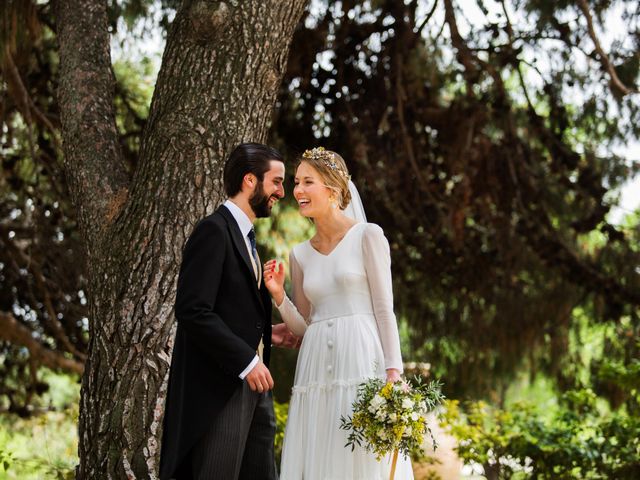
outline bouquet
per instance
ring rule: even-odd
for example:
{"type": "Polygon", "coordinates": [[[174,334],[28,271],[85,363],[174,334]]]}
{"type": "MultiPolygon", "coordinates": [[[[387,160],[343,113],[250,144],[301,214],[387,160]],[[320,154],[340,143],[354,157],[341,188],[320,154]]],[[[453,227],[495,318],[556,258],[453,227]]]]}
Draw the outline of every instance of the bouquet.
{"type": "Polygon", "coordinates": [[[400,452],[406,455],[421,452],[424,436],[429,433],[435,450],[437,445],[426,419],[427,414],[438,406],[444,398],[441,392],[441,385],[437,380],[424,384],[419,377],[415,377],[413,386],[406,382],[386,383],[380,378],[372,378],[359,385],[357,397],[353,404],[353,414],[349,418],[341,417],[341,429],[350,431],[346,447],[351,446],[352,451],[358,445],[375,454],[379,460],[384,456],[393,452],[391,480],[394,476],[398,453],[400,452]]]}

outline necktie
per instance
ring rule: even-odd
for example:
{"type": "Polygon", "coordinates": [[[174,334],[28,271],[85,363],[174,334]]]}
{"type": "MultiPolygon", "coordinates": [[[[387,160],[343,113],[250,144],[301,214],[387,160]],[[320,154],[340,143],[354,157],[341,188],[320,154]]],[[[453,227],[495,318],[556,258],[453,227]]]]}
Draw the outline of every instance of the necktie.
{"type": "Polygon", "coordinates": [[[260,262],[257,250],[256,243],[255,232],[253,228],[252,228],[247,235],[249,239],[251,247],[251,252],[256,268],[256,273],[258,282],[260,278],[260,262]]]}
{"type": "MultiPolygon", "coordinates": [[[[253,259],[255,263],[255,269],[256,279],[260,288],[261,281],[261,266],[256,246],[256,242],[255,233],[254,229],[252,228],[247,235],[249,239],[251,248],[251,252],[253,259]]],[[[262,337],[261,338],[256,352],[262,362],[263,359],[263,353],[264,345],[262,337]]]]}

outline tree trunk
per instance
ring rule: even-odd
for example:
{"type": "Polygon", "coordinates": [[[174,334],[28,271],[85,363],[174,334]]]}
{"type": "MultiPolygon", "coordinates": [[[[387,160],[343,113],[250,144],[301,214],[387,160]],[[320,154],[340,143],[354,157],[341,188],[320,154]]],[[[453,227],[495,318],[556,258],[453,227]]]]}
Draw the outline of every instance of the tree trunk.
{"type": "Polygon", "coordinates": [[[264,141],[293,33],[307,0],[282,0],[231,2],[185,0],[171,28],[144,136],[138,166],[127,188],[121,187],[120,156],[115,135],[105,134],[113,120],[109,54],[105,44],[106,21],[104,1],[60,0],[59,18],[61,61],[61,105],[64,124],[65,154],[74,160],[66,164],[78,210],[87,212],[80,221],[88,252],[91,315],[89,355],[83,379],[80,410],[78,478],[156,478],[161,428],[169,362],[173,338],[173,303],[182,247],[196,221],[212,211],[223,198],[222,175],[224,157],[240,141],[264,141]],[[87,80],[98,64],[102,65],[100,82],[87,97],[87,80]],[[97,34],[98,41],[79,41],[97,34]],[[86,195],[94,190],[103,200],[86,195]],[[87,66],[83,56],[96,59],[87,66]],[[87,101],[95,95],[98,104],[87,101]]]}

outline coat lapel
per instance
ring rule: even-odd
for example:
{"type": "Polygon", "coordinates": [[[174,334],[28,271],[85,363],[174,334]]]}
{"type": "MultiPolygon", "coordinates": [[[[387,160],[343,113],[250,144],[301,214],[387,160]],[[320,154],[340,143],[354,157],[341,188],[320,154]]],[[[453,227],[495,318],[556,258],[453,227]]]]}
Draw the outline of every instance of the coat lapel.
{"type": "Polygon", "coordinates": [[[261,298],[263,305],[265,309],[265,312],[269,312],[269,308],[271,307],[272,303],[271,295],[265,285],[264,280],[263,280],[261,284],[260,290],[261,298]]]}
{"type": "Polygon", "coordinates": [[[253,267],[246,244],[239,227],[231,212],[222,204],[217,211],[225,218],[231,235],[232,240],[236,250],[242,258],[246,267],[246,271],[249,275],[255,286],[253,290],[258,298],[260,305],[264,308],[263,300],[260,297],[256,281],[255,280],[255,275],[253,267]]]}

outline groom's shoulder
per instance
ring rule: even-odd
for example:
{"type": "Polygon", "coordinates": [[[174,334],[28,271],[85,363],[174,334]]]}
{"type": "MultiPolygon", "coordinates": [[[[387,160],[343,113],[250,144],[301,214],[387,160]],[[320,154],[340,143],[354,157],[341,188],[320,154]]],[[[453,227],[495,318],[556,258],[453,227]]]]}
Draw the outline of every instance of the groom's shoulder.
{"type": "Polygon", "coordinates": [[[220,209],[219,209],[207,216],[201,219],[199,223],[212,223],[221,226],[225,225],[226,223],[224,216],[221,214],[220,209]]]}
{"type": "Polygon", "coordinates": [[[214,212],[203,218],[197,224],[207,223],[205,224],[212,224],[221,227],[226,227],[228,221],[227,217],[231,216],[230,212],[224,205],[220,205],[214,212]]]}
{"type": "Polygon", "coordinates": [[[227,230],[227,222],[223,215],[220,214],[219,209],[213,213],[205,217],[198,221],[194,228],[194,233],[198,231],[205,231],[211,233],[215,233],[220,234],[227,230]]]}

